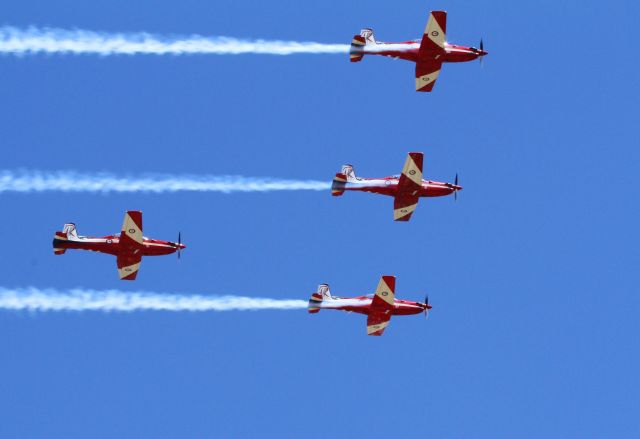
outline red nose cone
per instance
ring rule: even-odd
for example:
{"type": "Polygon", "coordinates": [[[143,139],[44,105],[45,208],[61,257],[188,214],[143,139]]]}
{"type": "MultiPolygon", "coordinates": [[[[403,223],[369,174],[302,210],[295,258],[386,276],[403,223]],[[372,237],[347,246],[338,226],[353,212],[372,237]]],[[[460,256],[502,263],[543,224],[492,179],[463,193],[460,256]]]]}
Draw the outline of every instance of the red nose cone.
{"type": "Polygon", "coordinates": [[[180,244],[177,246],[181,249],[187,248],[186,247],[186,245],[182,244],[180,244]]]}

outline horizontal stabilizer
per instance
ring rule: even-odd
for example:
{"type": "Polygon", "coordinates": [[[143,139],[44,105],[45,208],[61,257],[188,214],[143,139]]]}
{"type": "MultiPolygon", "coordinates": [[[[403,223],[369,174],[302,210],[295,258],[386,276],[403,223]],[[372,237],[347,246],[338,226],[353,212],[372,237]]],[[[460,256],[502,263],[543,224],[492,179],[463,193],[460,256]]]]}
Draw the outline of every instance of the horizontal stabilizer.
{"type": "Polygon", "coordinates": [[[345,190],[347,179],[346,175],[341,173],[337,173],[334,178],[332,184],[332,196],[339,196],[343,195],[345,190]]]}
{"type": "Polygon", "coordinates": [[[366,44],[366,42],[364,38],[358,35],[355,35],[351,43],[350,50],[350,62],[360,62],[365,54],[363,49],[366,44]]]}

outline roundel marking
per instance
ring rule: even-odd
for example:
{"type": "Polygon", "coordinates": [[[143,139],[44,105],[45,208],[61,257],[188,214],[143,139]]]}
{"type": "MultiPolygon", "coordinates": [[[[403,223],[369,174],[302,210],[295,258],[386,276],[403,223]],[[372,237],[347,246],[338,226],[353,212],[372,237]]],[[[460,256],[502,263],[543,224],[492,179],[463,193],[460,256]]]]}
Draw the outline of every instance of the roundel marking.
{"type": "Polygon", "coordinates": [[[132,228],[128,230],[129,233],[134,234],[135,234],[136,230],[135,232],[135,229],[132,228]]]}
{"type": "Polygon", "coordinates": [[[131,268],[127,267],[124,269],[126,272],[131,272],[132,271],[131,268]]]}
{"type": "Polygon", "coordinates": [[[410,170],[409,173],[411,175],[415,175],[416,173],[416,171],[414,170],[410,170]]]}
{"type": "Polygon", "coordinates": [[[439,35],[439,32],[435,30],[431,32],[431,35],[435,37],[439,35]]]}
{"type": "Polygon", "coordinates": [[[107,239],[106,243],[109,244],[113,243],[113,240],[111,239],[107,239]]]}
{"type": "Polygon", "coordinates": [[[424,77],[422,79],[424,82],[428,82],[430,79],[430,77],[424,77]]]}
{"type": "Polygon", "coordinates": [[[381,294],[383,296],[387,296],[388,294],[388,292],[386,291],[382,291],[381,294]]]}
{"type": "Polygon", "coordinates": [[[385,185],[391,185],[391,181],[387,180],[385,183],[385,185]]]}

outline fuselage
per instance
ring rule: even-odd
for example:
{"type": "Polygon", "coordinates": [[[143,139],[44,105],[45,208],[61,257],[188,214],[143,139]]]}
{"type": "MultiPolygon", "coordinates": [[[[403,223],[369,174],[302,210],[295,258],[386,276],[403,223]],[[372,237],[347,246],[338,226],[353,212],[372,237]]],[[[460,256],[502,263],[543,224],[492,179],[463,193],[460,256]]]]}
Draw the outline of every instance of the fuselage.
{"type": "MultiPolygon", "coordinates": [[[[419,57],[420,40],[409,41],[397,43],[390,43],[378,42],[375,44],[363,46],[360,50],[362,54],[371,55],[377,55],[417,62],[419,57]]],[[[443,62],[451,63],[456,62],[465,62],[474,60],[487,54],[487,52],[473,47],[468,47],[445,43],[444,52],[440,55],[436,55],[436,58],[443,62]]]]}
{"type": "MultiPolygon", "coordinates": [[[[317,306],[322,309],[332,309],[368,315],[373,296],[362,296],[351,298],[340,298],[335,296],[328,300],[324,300],[317,306]]],[[[427,309],[431,309],[430,305],[418,302],[404,300],[394,299],[394,308],[391,315],[410,315],[422,313],[427,309]]]]}
{"type": "MultiPolygon", "coordinates": [[[[394,196],[398,195],[398,187],[399,177],[394,176],[376,179],[359,178],[355,181],[346,181],[342,190],[349,191],[358,191],[369,192],[383,195],[394,196]]],[[[422,197],[436,197],[449,195],[457,190],[461,190],[462,187],[454,184],[427,180],[423,180],[417,196],[422,197]]]]}
{"type": "MultiPolygon", "coordinates": [[[[53,247],[57,249],[74,249],[92,251],[114,255],[118,255],[121,251],[119,234],[102,237],[88,237],[80,236],[74,239],[62,239],[54,238],[53,247]]],[[[157,256],[170,254],[175,252],[179,249],[185,248],[185,245],[172,242],[152,239],[144,236],[143,243],[142,256],[157,256]]]]}

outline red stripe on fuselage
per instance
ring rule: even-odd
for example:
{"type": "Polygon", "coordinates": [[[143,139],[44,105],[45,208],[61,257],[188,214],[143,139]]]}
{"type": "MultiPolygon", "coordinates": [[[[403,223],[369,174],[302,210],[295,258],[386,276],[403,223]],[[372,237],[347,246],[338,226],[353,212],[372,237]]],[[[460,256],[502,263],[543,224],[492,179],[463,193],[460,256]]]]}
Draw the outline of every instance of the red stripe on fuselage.
{"type": "MultiPolygon", "coordinates": [[[[358,182],[347,182],[343,190],[348,191],[360,191],[373,193],[395,197],[398,193],[398,179],[394,178],[388,179],[362,179],[358,182]],[[371,182],[371,184],[366,183],[371,182]]],[[[427,182],[423,181],[417,196],[422,197],[436,197],[449,195],[454,192],[457,186],[441,182],[429,181],[427,182]]],[[[459,185],[458,190],[462,189],[459,185]]]]}
{"type": "MultiPolygon", "coordinates": [[[[371,304],[371,298],[355,298],[353,299],[336,299],[332,301],[324,302],[325,306],[321,309],[331,309],[357,313],[361,314],[368,315],[371,304]],[[362,300],[362,305],[354,304],[348,304],[343,306],[339,305],[341,300],[352,302],[355,300],[362,300]]],[[[393,308],[392,315],[412,315],[422,313],[426,305],[416,302],[395,299],[393,308]]]]}
{"type": "MultiPolygon", "coordinates": [[[[89,238],[77,240],[62,240],[54,239],[53,244],[53,248],[64,249],[74,249],[92,251],[114,255],[120,254],[121,250],[120,241],[118,237],[109,236],[101,238],[89,238]]],[[[143,241],[142,256],[157,256],[170,254],[177,251],[177,245],[169,242],[145,238],[143,241]]]]}
{"type": "MultiPolygon", "coordinates": [[[[400,43],[379,43],[375,46],[371,48],[365,46],[363,54],[370,55],[377,55],[417,62],[419,55],[419,43],[413,42],[404,42],[400,43]]],[[[465,62],[477,59],[481,52],[475,51],[469,47],[447,44],[445,48],[444,53],[437,55],[437,60],[446,63],[465,62]]]]}

